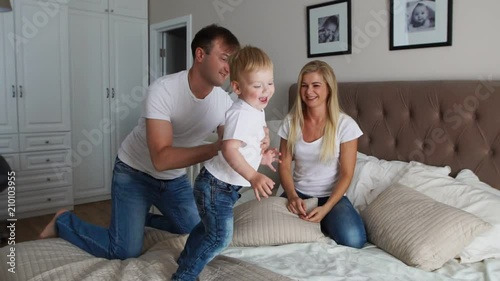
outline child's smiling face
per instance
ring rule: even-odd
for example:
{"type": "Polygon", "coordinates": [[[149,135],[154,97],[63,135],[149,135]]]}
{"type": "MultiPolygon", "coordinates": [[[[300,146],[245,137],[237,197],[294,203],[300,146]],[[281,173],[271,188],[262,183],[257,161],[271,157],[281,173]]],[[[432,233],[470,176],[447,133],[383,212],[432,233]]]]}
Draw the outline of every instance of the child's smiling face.
{"type": "Polygon", "coordinates": [[[243,100],[253,107],[259,110],[264,109],[267,105],[275,90],[274,86],[273,75],[273,68],[263,69],[246,73],[241,76],[241,81],[237,82],[233,82],[233,87],[235,91],[239,96],[243,100]]]}

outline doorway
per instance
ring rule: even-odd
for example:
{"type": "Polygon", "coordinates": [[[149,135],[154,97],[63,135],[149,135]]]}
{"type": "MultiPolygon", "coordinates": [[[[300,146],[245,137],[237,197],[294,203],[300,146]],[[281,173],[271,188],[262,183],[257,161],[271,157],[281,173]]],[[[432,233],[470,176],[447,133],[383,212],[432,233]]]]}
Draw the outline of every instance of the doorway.
{"type": "Polygon", "coordinates": [[[161,76],[178,72],[187,69],[186,60],[186,27],[185,26],[178,28],[169,30],[162,32],[162,44],[160,52],[161,68],[160,72],[161,76]]]}
{"type": "Polygon", "coordinates": [[[190,47],[190,43],[192,39],[192,15],[182,17],[151,25],[150,30],[150,83],[160,77],[169,74],[188,69],[192,63],[192,59],[190,47]]]}

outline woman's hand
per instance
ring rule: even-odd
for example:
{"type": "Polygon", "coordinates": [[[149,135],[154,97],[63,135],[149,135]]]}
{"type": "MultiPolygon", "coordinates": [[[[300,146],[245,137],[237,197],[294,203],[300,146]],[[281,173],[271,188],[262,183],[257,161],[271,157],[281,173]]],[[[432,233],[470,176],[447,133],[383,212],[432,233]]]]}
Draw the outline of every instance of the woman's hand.
{"type": "Polygon", "coordinates": [[[288,203],[287,207],[289,211],[297,215],[302,218],[307,216],[305,203],[304,202],[300,197],[297,196],[289,199],[288,198],[288,203]]]}
{"type": "Polygon", "coordinates": [[[330,210],[326,206],[322,205],[324,206],[319,206],[313,209],[310,213],[303,217],[300,217],[303,219],[307,221],[318,223],[327,215],[330,210]]]}

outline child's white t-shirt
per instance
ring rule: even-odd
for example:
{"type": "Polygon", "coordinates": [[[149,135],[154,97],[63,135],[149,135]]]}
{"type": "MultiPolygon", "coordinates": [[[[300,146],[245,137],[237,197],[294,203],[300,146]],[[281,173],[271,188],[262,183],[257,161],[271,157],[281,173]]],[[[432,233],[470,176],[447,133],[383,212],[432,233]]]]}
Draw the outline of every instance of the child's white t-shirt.
{"type": "Polygon", "coordinates": [[[117,156],[131,167],[144,172],[158,179],[167,180],[176,178],[186,173],[185,168],[168,170],[159,172],[153,166],[147,144],[146,133],[146,118],[170,121],[172,125],[173,133],[173,147],[192,147],[200,145],[220,125],[224,125],[225,113],[233,102],[226,91],[219,87],[214,87],[211,93],[203,99],[196,98],[189,88],[188,77],[188,71],[182,71],[177,73],[161,77],[151,84],[148,91],[141,117],[138,124],[122,143],[117,156]]]}
{"type": "MultiPolygon", "coordinates": [[[[327,197],[331,195],[334,186],[338,180],[339,170],[339,166],[340,144],[346,142],[359,138],[363,134],[356,122],[349,116],[341,112],[338,124],[335,149],[335,155],[333,159],[327,163],[321,162],[320,157],[321,148],[323,137],[309,143],[304,141],[300,127],[298,134],[294,150],[293,156],[295,163],[293,174],[295,189],[304,194],[315,197],[327,197]]],[[[287,116],[278,131],[278,135],[284,139],[288,139],[288,135],[290,128],[291,117],[287,116]]]]}
{"type": "MultiPolygon", "coordinates": [[[[265,136],[264,128],[266,125],[264,111],[256,109],[241,99],[238,99],[226,113],[226,117],[224,129],[224,135],[223,140],[233,139],[242,141],[243,145],[239,149],[239,151],[247,162],[256,170],[260,164],[262,158],[260,145],[262,140],[265,136]]],[[[205,162],[205,168],[215,177],[220,180],[229,184],[241,186],[250,186],[250,183],[233,169],[224,158],[220,150],[218,155],[205,162]]]]}

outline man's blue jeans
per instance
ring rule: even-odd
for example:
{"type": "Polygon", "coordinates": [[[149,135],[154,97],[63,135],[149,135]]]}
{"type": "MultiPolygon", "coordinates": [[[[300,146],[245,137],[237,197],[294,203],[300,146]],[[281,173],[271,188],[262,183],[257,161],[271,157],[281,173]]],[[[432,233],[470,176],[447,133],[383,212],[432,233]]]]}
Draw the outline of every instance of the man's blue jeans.
{"type": "MultiPolygon", "coordinates": [[[[338,244],[355,248],[362,248],[367,241],[366,233],[363,221],[362,221],[361,217],[347,197],[343,196],[324,218],[321,222],[321,230],[338,244]]],[[[329,197],[320,197],[318,200],[318,206],[322,206],[326,203],[329,197]]],[[[298,196],[303,199],[313,198],[296,190],[298,196]]],[[[284,193],[280,196],[286,198],[286,194],[284,193]]]]}
{"type": "Polygon", "coordinates": [[[114,167],[112,185],[112,211],[109,229],[84,222],[71,212],[65,212],[56,219],[56,226],[59,236],[95,256],[110,259],[123,259],[140,256],[143,247],[144,227],[148,226],[174,233],[184,234],[190,232],[194,226],[198,224],[200,220],[194,200],[192,187],[186,175],[170,180],[158,180],[145,173],[135,170],[117,158],[114,167]],[[165,215],[157,215],[149,213],[151,205],[155,206],[165,215]]]}
{"type": "Polygon", "coordinates": [[[241,187],[228,184],[217,179],[203,167],[194,184],[194,193],[196,202],[201,219],[201,221],[192,231],[189,236],[184,249],[177,261],[179,266],[176,273],[172,277],[171,281],[178,280],[187,281],[195,280],[201,272],[206,264],[229,245],[232,240],[233,232],[233,207],[240,196],[238,192],[241,187]]]}

